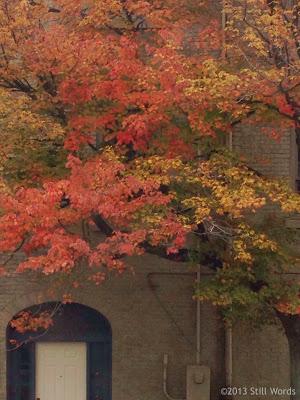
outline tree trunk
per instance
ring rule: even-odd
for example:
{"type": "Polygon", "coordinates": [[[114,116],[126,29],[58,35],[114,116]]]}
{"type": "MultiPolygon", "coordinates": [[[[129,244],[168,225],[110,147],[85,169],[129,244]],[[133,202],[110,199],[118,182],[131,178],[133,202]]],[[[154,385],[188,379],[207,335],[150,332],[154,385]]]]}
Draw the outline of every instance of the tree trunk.
{"type": "Polygon", "coordinates": [[[286,335],[288,340],[290,357],[290,370],[291,388],[295,390],[296,393],[291,395],[291,400],[300,400],[300,315],[290,315],[277,312],[277,314],[284,327],[286,335]]]}

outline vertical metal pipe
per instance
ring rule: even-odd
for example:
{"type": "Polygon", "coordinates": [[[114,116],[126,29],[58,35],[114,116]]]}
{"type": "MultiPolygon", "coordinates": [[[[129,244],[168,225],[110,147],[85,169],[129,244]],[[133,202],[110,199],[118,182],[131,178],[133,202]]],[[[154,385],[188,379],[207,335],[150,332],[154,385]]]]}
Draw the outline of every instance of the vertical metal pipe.
{"type": "Polygon", "coordinates": [[[233,149],[233,135],[231,130],[229,133],[228,143],[228,147],[231,152],[233,149]]]}
{"type": "Polygon", "coordinates": [[[163,361],[163,391],[165,396],[170,400],[186,400],[185,398],[183,399],[178,399],[174,398],[170,395],[169,394],[167,388],[167,381],[168,359],[168,355],[166,354],[164,354],[163,361]]]}
{"type": "Polygon", "coordinates": [[[232,328],[233,327],[229,326],[225,328],[225,366],[226,382],[226,386],[228,387],[232,387],[233,382],[232,377],[233,379],[233,362],[232,341],[232,328]]]}
{"type": "Polygon", "coordinates": [[[221,54],[222,60],[225,60],[226,56],[226,34],[225,30],[226,26],[226,14],[225,10],[226,0],[222,0],[222,37],[222,45],[221,54]]]}
{"type": "MultiPolygon", "coordinates": [[[[201,360],[201,310],[200,301],[197,297],[196,304],[196,364],[200,366],[201,360]]],[[[198,266],[198,267],[196,279],[197,287],[200,283],[201,279],[201,265],[198,266]]],[[[201,153],[200,144],[198,141],[197,150],[197,154],[200,159],[201,153]]]]}
{"type": "MultiPolygon", "coordinates": [[[[231,326],[226,326],[225,329],[225,368],[226,382],[226,386],[231,387],[233,382],[233,351],[232,342],[233,334],[231,326]]],[[[222,59],[225,60],[226,58],[226,35],[225,31],[226,27],[226,13],[225,8],[226,4],[226,0],[222,0],[222,59]]],[[[233,149],[233,134],[231,130],[228,138],[228,147],[231,152],[233,149]]]]}
{"type": "MultiPolygon", "coordinates": [[[[196,310],[196,364],[200,366],[201,360],[201,314],[201,310],[200,301],[201,300],[197,299],[196,310]]],[[[200,265],[199,268],[197,272],[197,285],[201,284],[200,283],[201,278],[200,265]]]]}

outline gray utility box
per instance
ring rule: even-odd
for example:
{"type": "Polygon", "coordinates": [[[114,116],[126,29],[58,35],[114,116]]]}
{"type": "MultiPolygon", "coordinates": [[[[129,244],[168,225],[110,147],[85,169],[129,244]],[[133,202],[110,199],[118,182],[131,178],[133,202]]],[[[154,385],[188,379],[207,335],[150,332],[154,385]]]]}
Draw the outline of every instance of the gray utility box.
{"type": "Polygon", "coordinates": [[[186,390],[187,394],[186,396],[186,400],[210,400],[210,383],[211,375],[210,368],[206,366],[196,365],[187,366],[186,385],[186,390]]]}

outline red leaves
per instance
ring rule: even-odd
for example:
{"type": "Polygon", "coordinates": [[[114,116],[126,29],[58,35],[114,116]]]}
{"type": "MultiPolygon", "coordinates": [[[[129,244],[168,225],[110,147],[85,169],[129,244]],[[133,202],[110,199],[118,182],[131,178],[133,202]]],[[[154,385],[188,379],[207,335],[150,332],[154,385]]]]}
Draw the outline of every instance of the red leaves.
{"type": "Polygon", "coordinates": [[[79,84],[75,78],[73,79],[64,80],[60,86],[60,97],[63,102],[71,105],[75,105],[79,103],[83,103],[87,102],[91,100],[93,96],[93,89],[94,88],[90,87],[89,80],[87,79],[79,84]]]}
{"type": "Polygon", "coordinates": [[[149,126],[146,122],[144,116],[134,115],[127,118],[124,127],[124,131],[119,132],[117,137],[118,139],[118,143],[122,145],[123,144],[127,144],[132,143],[135,149],[139,149],[144,151],[147,150],[147,145],[149,140],[151,136],[151,131],[149,130],[149,126]]]}
{"type": "Polygon", "coordinates": [[[289,314],[293,315],[300,314],[300,306],[294,306],[290,304],[292,303],[283,302],[276,305],[276,309],[280,312],[285,314],[289,314]]]}
{"type": "Polygon", "coordinates": [[[120,162],[113,153],[107,152],[84,163],[75,156],[69,155],[67,165],[70,170],[69,179],[47,182],[42,189],[22,189],[14,196],[7,195],[1,199],[7,213],[0,218],[0,247],[3,252],[14,251],[19,241],[24,241],[23,250],[28,258],[19,265],[17,271],[38,270],[47,275],[57,273],[70,273],[83,259],[85,266],[89,265],[92,269],[90,273],[93,281],[100,282],[103,277],[93,270],[104,267],[120,272],[125,269],[125,257],[141,254],[143,250],[143,242],[148,239],[151,243],[169,245],[169,252],[175,252],[184,242],[185,231],[173,215],[156,223],[151,230],[140,229],[138,221],[140,213],[150,213],[168,207],[172,197],[160,192],[160,182],[132,175],[130,169],[120,162]],[[86,237],[82,236],[78,230],[82,221],[89,220],[90,215],[100,213],[115,229],[113,235],[102,242],[92,245],[86,237]]]}
{"type": "Polygon", "coordinates": [[[200,31],[197,45],[202,55],[208,55],[212,56],[214,51],[219,51],[222,47],[222,29],[220,25],[220,20],[211,20],[209,24],[205,28],[200,31]]]}
{"type": "Polygon", "coordinates": [[[76,151],[80,149],[82,145],[84,145],[88,143],[92,143],[92,139],[90,136],[83,134],[79,132],[74,131],[70,133],[69,133],[64,142],[64,148],[72,152],[76,151]]]}
{"type": "MultiPolygon", "coordinates": [[[[293,108],[299,99],[299,73],[293,61],[297,51],[293,37],[288,38],[288,31],[276,30],[276,18],[270,24],[269,13],[251,1],[245,13],[236,12],[235,2],[226,1],[226,14],[229,18],[225,31],[215,19],[215,2],[196,2],[192,0],[106,0],[87,2],[88,9],[83,9],[81,0],[55,0],[59,13],[49,13],[46,6],[18,0],[8,0],[6,10],[0,15],[2,56],[0,71],[4,86],[23,93],[25,101],[20,104],[14,118],[7,118],[6,126],[15,131],[11,142],[0,149],[6,159],[12,154],[16,157],[15,144],[23,135],[38,142],[34,147],[28,139],[23,154],[34,156],[30,175],[38,178],[34,188],[23,188],[14,193],[0,195],[0,252],[15,253],[22,246],[26,259],[18,266],[18,271],[37,270],[45,274],[69,274],[78,268],[85,278],[99,284],[105,279],[107,271],[119,273],[125,269],[125,260],[155,246],[174,257],[184,245],[187,234],[195,223],[199,224],[216,216],[217,224],[204,233],[219,238],[232,236],[232,219],[238,198],[241,209],[254,211],[264,204],[264,197],[259,199],[263,186],[254,185],[254,177],[241,178],[233,172],[234,189],[226,187],[228,180],[226,162],[218,173],[212,173],[196,152],[202,150],[200,136],[220,137],[251,115],[254,124],[268,127],[264,132],[279,141],[279,133],[297,122],[293,108]],[[65,169],[51,180],[45,180],[44,164],[34,162],[40,157],[39,144],[47,151],[42,156],[53,166],[56,160],[48,150],[64,155],[66,151],[70,152],[65,169]],[[91,236],[90,217],[104,219],[105,240],[95,226],[91,236]],[[192,195],[192,211],[183,209],[184,197],[192,195]],[[267,52],[258,30],[268,38],[267,52]],[[253,30],[244,17],[253,18],[253,30]],[[193,169],[198,160],[203,171],[193,169]],[[212,231],[218,228],[220,218],[220,236],[212,231]],[[18,129],[18,115],[23,122],[18,129]],[[284,47],[277,39],[282,36],[284,47]],[[202,4],[208,5],[203,13],[202,4]],[[30,130],[39,132],[32,136],[30,130]],[[228,48],[222,48],[225,40],[228,48]]],[[[14,323],[17,329],[35,329],[39,326],[50,326],[46,315],[43,321],[23,313],[14,323]]],[[[282,196],[277,196],[286,210],[294,210],[297,205],[292,199],[283,204],[282,196]]],[[[242,249],[245,242],[241,241],[240,260],[249,261],[250,255],[242,249]]],[[[2,115],[15,106],[14,105],[1,108],[2,115]]],[[[210,139],[205,146],[210,153],[210,139]]],[[[222,307],[227,302],[218,298],[222,307]]],[[[63,301],[72,301],[67,294],[63,301]]],[[[240,219],[247,214],[236,213],[240,219]]],[[[208,243],[214,247],[215,240],[208,243]]]]}
{"type": "MultiPolygon", "coordinates": [[[[35,332],[41,329],[47,329],[54,324],[53,323],[52,317],[49,313],[45,311],[35,315],[30,312],[26,311],[22,311],[15,317],[10,321],[10,326],[18,332],[22,333],[29,332],[35,332]]],[[[16,344],[15,342],[10,344],[16,344]]]]}
{"type": "MultiPolygon", "coordinates": [[[[100,243],[90,256],[89,261],[90,266],[106,266],[110,270],[116,270],[121,273],[125,268],[125,261],[124,256],[140,255],[144,252],[140,246],[144,241],[146,237],[146,230],[138,230],[130,233],[115,232],[113,236],[108,238],[102,243],[100,243]]],[[[98,274],[92,276],[92,280],[95,280],[95,277],[104,279],[103,274],[96,273],[98,274]]]]}
{"type": "Polygon", "coordinates": [[[156,245],[164,244],[167,245],[167,254],[176,254],[180,249],[184,247],[186,240],[186,236],[189,230],[183,226],[175,217],[170,214],[168,217],[163,220],[160,224],[159,229],[150,230],[149,235],[151,244],[156,245]]]}
{"type": "Polygon", "coordinates": [[[285,97],[281,96],[277,98],[277,105],[280,113],[281,113],[288,116],[293,117],[295,113],[295,111],[291,105],[287,103],[285,97]]]}
{"type": "Polygon", "coordinates": [[[19,264],[18,268],[18,272],[23,272],[28,269],[33,270],[40,270],[47,275],[59,272],[69,273],[73,269],[77,262],[83,258],[88,256],[90,252],[90,248],[87,242],[75,235],[70,235],[62,229],[57,229],[52,232],[36,232],[32,238],[23,249],[29,254],[34,250],[39,248],[48,249],[44,255],[29,257],[26,261],[19,264]]]}

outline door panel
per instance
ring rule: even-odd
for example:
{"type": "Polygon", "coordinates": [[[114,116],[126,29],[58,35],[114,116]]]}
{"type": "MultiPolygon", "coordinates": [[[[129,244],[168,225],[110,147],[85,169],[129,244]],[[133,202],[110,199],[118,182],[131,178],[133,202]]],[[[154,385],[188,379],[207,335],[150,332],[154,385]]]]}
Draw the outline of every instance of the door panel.
{"type": "Polygon", "coordinates": [[[111,359],[112,349],[111,342],[94,342],[89,344],[89,385],[88,398],[92,400],[98,399],[105,400],[112,400],[111,389],[112,367],[111,363],[111,359]]]}
{"type": "Polygon", "coordinates": [[[44,343],[37,343],[36,354],[36,397],[42,400],[86,400],[87,387],[86,382],[86,343],[62,342],[46,342],[44,343]]]}
{"type": "Polygon", "coordinates": [[[34,385],[35,375],[34,371],[35,359],[35,343],[27,343],[20,347],[16,350],[11,350],[7,352],[7,396],[8,400],[32,400],[34,393],[34,385]]]}

